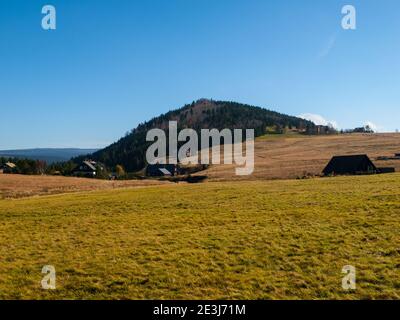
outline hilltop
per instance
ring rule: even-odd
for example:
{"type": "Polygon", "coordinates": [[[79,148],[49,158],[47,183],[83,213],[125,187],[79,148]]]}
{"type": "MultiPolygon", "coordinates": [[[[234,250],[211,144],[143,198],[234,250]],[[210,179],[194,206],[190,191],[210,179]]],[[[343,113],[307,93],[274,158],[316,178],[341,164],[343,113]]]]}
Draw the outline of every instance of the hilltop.
{"type": "MultiPolygon", "coordinates": [[[[214,128],[221,130],[225,128],[232,129],[254,129],[256,138],[266,133],[269,128],[274,128],[278,131],[285,127],[303,130],[315,127],[314,123],[300,118],[280,113],[262,108],[234,102],[222,101],[216,101],[205,99],[201,99],[178,109],[154,118],[140,125],[118,141],[103,149],[96,152],[91,155],[92,159],[103,163],[109,167],[114,167],[121,164],[127,172],[133,172],[141,169],[146,165],[145,156],[146,150],[150,144],[146,142],[146,135],[147,131],[153,128],[168,129],[168,121],[178,121],[178,130],[186,128],[191,128],[198,132],[202,129],[209,129],[214,128]]],[[[81,161],[84,157],[77,157],[74,161],[81,161]]]]}

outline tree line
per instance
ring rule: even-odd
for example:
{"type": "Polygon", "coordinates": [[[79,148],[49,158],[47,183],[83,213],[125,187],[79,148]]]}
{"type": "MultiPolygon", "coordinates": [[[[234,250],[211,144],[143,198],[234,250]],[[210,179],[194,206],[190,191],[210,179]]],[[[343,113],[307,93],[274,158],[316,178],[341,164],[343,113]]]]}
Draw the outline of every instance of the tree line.
{"type": "MultiPolygon", "coordinates": [[[[0,168],[4,167],[7,163],[11,163],[16,166],[13,168],[6,168],[10,171],[8,173],[30,175],[54,175],[71,176],[75,175],[75,171],[78,166],[77,162],[71,161],[57,162],[55,163],[47,164],[46,161],[8,157],[0,157],[0,168]]],[[[96,165],[96,178],[101,179],[108,179],[111,177],[121,179],[137,178],[136,176],[126,173],[124,167],[121,165],[117,165],[112,168],[108,168],[100,164],[96,165]]]]}
{"type": "Polygon", "coordinates": [[[14,158],[9,158],[1,157],[0,160],[0,167],[4,167],[6,163],[12,163],[16,165],[14,168],[10,169],[12,173],[30,175],[45,174],[47,170],[47,165],[45,161],[37,160],[26,159],[14,158]]]}

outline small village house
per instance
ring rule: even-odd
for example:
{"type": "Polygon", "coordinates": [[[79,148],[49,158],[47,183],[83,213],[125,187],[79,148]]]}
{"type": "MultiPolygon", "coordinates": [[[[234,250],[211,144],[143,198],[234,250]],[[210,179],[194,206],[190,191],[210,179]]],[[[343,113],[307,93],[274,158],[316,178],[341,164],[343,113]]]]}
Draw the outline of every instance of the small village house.
{"type": "Polygon", "coordinates": [[[15,164],[11,162],[8,162],[4,164],[5,165],[0,166],[0,173],[8,174],[10,173],[14,173],[16,169],[17,168],[15,164]]]}
{"type": "Polygon", "coordinates": [[[315,125],[317,126],[308,128],[306,133],[310,135],[323,135],[336,134],[337,132],[337,130],[332,127],[323,125],[315,125]]]}
{"type": "Polygon", "coordinates": [[[373,174],[378,173],[378,169],[376,167],[367,155],[350,155],[346,156],[337,156],[333,157],[323,171],[323,174],[327,176],[330,175],[348,175],[369,174],[373,174]]]}
{"type": "Polygon", "coordinates": [[[96,162],[89,160],[84,160],[73,172],[73,174],[76,176],[95,177],[97,173],[96,162]]]}

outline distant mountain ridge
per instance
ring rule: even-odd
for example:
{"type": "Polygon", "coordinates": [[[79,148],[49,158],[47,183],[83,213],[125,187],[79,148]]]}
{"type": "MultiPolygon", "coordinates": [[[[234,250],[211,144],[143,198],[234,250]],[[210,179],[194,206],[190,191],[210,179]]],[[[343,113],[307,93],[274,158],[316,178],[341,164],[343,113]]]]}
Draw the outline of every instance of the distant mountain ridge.
{"type": "Polygon", "coordinates": [[[91,154],[97,151],[99,149],[90,149],[68,148],[37,148],[33,149],[6,150],[0,150],[0,157],[25,159],[38,160],[46,161],[49,165],[51,163],[58,162],[67,161],[71,159],[79,156],[91,154]]]}
{"type": "MultiPolygon", "coordinates": [[[[191,128],[198,132],[202,129],[209,129],[214,128],[221,130],[225,128],[232,129],[254,129],[256,137],[266,133],[267,127],[271,126],[305,128],[315,127],[315,123],[300,118],[283,114],[262,108],[234,102],[224,101],[216,101],[204,99],[200,99],[179,109],[171,111],[167,113],[154,118],[147,122],[141,124],[124,137],[107,147],[95,152],[90,156],[93,160],[101,162],[110,168],[121,164],[127,172],[134,172],[142,169],[146,165],[145,154],[148,147],[153,142],[146,142],[146,137],[147,131],[153,128],[157,128],[164,129],[168,135],[167,129],[169,121],[177,121],[179,130],[186,128],[191,128]]],[[[72,160],[76,162],[82,161],[86,157],[78,157],[72,160]]]]}

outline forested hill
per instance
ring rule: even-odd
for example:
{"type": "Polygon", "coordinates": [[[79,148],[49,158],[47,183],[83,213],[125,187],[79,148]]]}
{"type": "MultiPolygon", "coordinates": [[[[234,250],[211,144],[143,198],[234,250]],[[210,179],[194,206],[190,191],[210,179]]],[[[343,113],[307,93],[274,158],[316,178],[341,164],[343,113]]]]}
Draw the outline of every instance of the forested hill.
{"type": "MultiPolygon", "coordinates": [[[[202,99],[179,109],[166,113],[140,125],[118,141],[107,147],[94,153],[91,157],[94,160],[104,163],[107,167],[112,168],[118,165],[122,165],[127,172],[133,172],[141,169],[146,165],[145,158],[146,151],[151,142],[146,142],[146,134],[149,129],[156,128],[164,129],[168,133],[167,129],[169,121],[178,121],[178,130],[185,128],[192,128],[199,132],[202,129],[208,129],[215,128],[221,130],[225,128],[232,129],[254,129],[256,137],[264,134],[267,127],[295,127],[300,129],[314,126],[313,123],[299,118],[282,114],[258,107],[233,102],[217,101],[202,99]]],[[[83,157],[73,159],[77,162],[83,160],[83,157]]]]}

